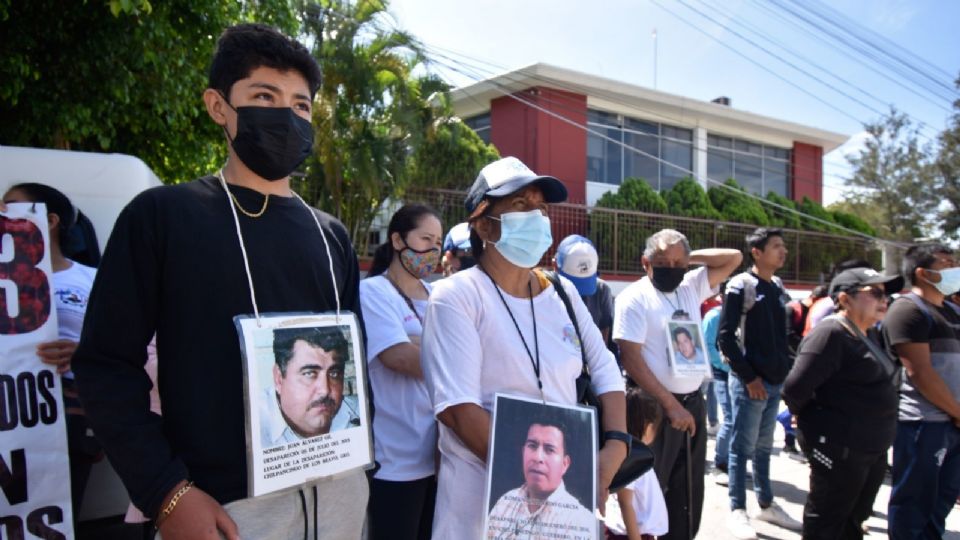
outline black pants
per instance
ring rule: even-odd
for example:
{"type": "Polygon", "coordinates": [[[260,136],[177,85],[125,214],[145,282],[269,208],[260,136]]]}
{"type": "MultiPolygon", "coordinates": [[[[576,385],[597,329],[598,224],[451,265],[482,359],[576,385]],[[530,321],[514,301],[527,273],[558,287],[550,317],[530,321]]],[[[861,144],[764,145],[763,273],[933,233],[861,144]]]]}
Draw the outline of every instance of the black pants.
{"type": "Polygon", "coordinates": [[[861,452],[819,441],[816,436],[808,438],[798,432],[798,439],[808,459],[811,468],[809,493],[804,507],[803,526],[803,539],[808,540],[860,540],[864,537],[861,525],[871,514],[874,501],[884,478],[887,466],[886,452],[861,452]]]}
{"type": "Polygon", "coordinates": [[[675,430],[666,418],[661,422],[656,439],[651,446],[655,459],[654,468],[663,491],[669,522],[669,533],[657,538],[671,540],[686,540],[695,536],[699,529],[704,498],[704,480],[707,436],[705,424],[705,405],[702,392],[696,391],[683,398],[676,396],[686,410],[693,415],[696,425],[696,433],[691,439],[691,453],[689,465],[692,478],[692,492],[688,491],[687,480],[686,432],[675,430]],[[692,512],[692,533],[688,533],[688,512],[692,512]],[[688,493],[692,494],[693,507],[688,509],[688,493]]]}
{"type": "Polygon", "coordinates": [[[396,482],[372,478],[370,484],[369,511],[369,520],[370,540],[429,540],[431,536],[437,489],[436,476],[431,476],[420,480],[396,482]]]}

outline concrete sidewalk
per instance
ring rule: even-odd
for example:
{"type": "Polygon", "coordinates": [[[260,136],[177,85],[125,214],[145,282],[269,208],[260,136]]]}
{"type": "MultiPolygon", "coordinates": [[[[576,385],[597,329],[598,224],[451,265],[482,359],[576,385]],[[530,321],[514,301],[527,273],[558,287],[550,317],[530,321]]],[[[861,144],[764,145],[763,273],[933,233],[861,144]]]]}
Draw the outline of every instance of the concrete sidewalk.
{"type": "MultiPolygon", "coordinates": [[[[809,484],[809,467],[779,451],[783,444],[783,431],[778,423],[774,446],[774,453],[771,457],[771,477],[775,499],[789,515],[798,521],[802,521],[802,512],[809,484]]],[[[724,540],[733,538],[727,531],[726,522],[729,511],[728,487],[716,485],[708,473],[705,482],[705,500],[701,527],[697,538],[703,540],[724,540]]],[[[876,497],[873,516],[867,522],[871,532],[865,538],[878,539],[887,537],[886,511],[890,493],[890,480],[888,476],[876,497]]],[[[800,540],[801,534],[763,522],[752,520],[760,539],[800,540]]],[[[960,540],[960,510],[955,510],[948,516],[946,540],[960,540]]],[[[747,486],[748,514],[759,511],[752,489],[752,485],[748,480],[747,486]]],[[[712,435],[708,440],[707,470],[711,470],[714,453],[715,439],[712,435]]]]}

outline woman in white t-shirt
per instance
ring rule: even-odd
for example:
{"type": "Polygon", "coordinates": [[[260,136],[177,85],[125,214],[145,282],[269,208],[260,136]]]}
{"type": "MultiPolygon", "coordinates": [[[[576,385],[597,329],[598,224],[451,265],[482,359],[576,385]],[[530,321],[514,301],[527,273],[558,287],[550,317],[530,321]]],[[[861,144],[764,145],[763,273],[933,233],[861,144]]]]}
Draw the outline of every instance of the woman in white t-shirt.
{"type": "MultiPolygon", "coordinates": [[[[22,183],[11,187],[3,196],[3,203],[45,203],[48,213],[50,255],[52,270],[53,301],[56,309],[58,325],[58,340],[40,344],[36,352],[42,362],[56,367],[62,381],[67,424],[68,446],[70,457],[71,485],[74,521],[77,520],[86,484],[92,465],[102,457],[102,451],[96,439],[88,434],[87,423],[78,399],[72,373],[70,369],[70,362],[79,341],[88,298],[93,284],[96,270],[67,258],[65,252],[70,242],[71,233],[78,221],[80,214],[66,195],[52,187],[36,183],[22,183]]],[[[92,247],[97,249],[93,238],[92,247]]],[[[95,259],[100,259],[97,251],[95,259]]]]}
{"type": "Polygon", "coordinates": [[[439,268],[442,227],[437,213],[427,206],[410,204],[397,211],[388,225],[388,240],[376,250],[369,277],[360,282],[360,298],[366,331],[368,369],[375,410],[373,423],[375,458],[379,466],[371,480],[370,505],[370,539],[426,540],[430,538],[436,495],[436,424],[420,361],[420,340],[430,287],[424,280],[439,268]]]}
{"type": "MultiPolygon", "coordinates": [[[[516,158],[504,158],[484,167],[467,196],[472,250],[478,265],[437,282],[428,304],[422,347],[424,373],[438,420],[441,459],[433,537],[441,539],[482,537],[485,483],[494,394],[499,392],[568,404],[577,403],[576,380],[582,369],[581,347],[585,347],[593,385],[603,406],[602,430],[610,434],[598,455],[598,492],[602,503],[611,480],[628,452],[624,441],[626,427],[623,378],[575,287],[567,280],[561,281],[574,309],[583,340],[580,344],[561,298],[542,272],[533,270],[553,242],[546,204],[565,201],[566,189],[557,178],[536,175],[516,158]]],[[[597,501],[584,501],[587,506],[596,506],[597,501]]]]}

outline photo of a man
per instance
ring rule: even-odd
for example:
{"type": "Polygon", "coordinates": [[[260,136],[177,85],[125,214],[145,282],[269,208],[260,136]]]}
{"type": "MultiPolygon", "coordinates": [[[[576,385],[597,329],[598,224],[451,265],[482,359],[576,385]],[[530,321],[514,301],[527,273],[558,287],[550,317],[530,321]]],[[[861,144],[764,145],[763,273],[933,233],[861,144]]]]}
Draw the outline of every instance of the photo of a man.
{"type": "Polygon", "coordinates": [[[703,350],[697,346],[697,343],[692,333],[686,328],[681,326],[674,329],[673,333],[675,352],[675,359],[679,362],[690,364],[697,364],[703,361],[703,350]]]}
{"type": "Polygon", "coordinates": [[[261,404],[261,445],[266,448],[322,435],[359,424],[357,396],[344,395],[344,377],[350,357],[350,345],[339,327],[311,327],[306,328],[282,328],[273,330],[273,354],[272,379],[269,385],[265,383],[261,404]]]}
{"type": "Polygon", "coordinates": [[[669,337],[670,358],[672,359],[672,367],[675,373],[682,376],[702,371],[706,373],[708,369],[701,331],[697,324],[689,321],[674,321],[667,323],[667,330],[669,337]]]}
{"type": "MultiPolygon", "coordinates": [[[[567,491],[564,478],[573,464],[574,459],[568,446],[568,430],[562,412],[547,409],[542,415],[530,422],[521,448],[515,448],[511,451],[522,453],[523,484],[503,494],[497,501],[488,516],[487,538],[536,540],[549,538],[594,539],[597,531],[597,522],[592,512],[582,505],[579,500],[567,491]]],[[[589,460],[589,455],[580,458],[589,460]]]]}

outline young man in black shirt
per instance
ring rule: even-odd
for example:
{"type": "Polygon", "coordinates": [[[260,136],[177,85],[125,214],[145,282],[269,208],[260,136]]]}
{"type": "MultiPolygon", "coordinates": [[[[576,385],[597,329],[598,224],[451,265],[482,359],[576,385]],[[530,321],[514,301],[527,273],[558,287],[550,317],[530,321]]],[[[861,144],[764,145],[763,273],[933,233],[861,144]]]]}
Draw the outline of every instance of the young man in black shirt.
{"type": "Polygon", "coordinates": [[[939,538],[944,534],[945,520],[960,494],[960,402],[960,317],[945,301],[945,297],[960,290],[960,269],[951,250],[941,244],[913,246],[903,258],[903,274],[913,285],[911,292],[892,303],[884,322],[884,337],[892,355],[900,360],[905,374],[901,388],[898,421],[892,464],[892,489],[888,514],[890,539],[939,538]]]}
{"type": "Polygon", "coordinates": [[[825,318],[802,342],[797,359],[784,384],[782,396],[797,417],[800,442],[811,466],[810,487],[804,511],[803,534],[804,539],[858,539],[863,537],[862,523],[870,516],[875,498],[886,472],[887,452],[894,439],[897,417],[899,368],[878,342],[867,336],[868,331],[884,317],[886,297],[902,289],[903,279],[898,276],[884,276],[869,268],[844,270],[831,281],[829,292],[839,311],[837,315],[825,318]]]}
{"type": "Polygon", "coordinates": [[[312,150],[311,109],[320,81],[319,66],[302,45],[262,25],[249,24],[228,28],[220,38],[203,99],[211,119],[222,128],[228,143],[228,160],[220,173],[187,183],[150,189],[136,197],[121,213],[110,237],[90,299],[85,329],[73,363],[80,393],[89,421],[137,507],[156,519],[164,540],[230,538],[290,538],[319,535],[325,538],[360,538],[368,487],[363,473],[248,500],[242,367],[234,316],[262,312],[319,312],[339,308],[359,314],[357,261],[346,228],[332,217],[307,206],[291,190],[289,176],[312,150]],[[149,412],[150,381],[144,369],[147,344],[156,333],[163,418],[149,412]]]}
{"type": "Polygon", "coordinates": [[[782,384],[790,367],[787,343],[785,291],[774,273],[785,265],[787,250],[780,229],[759,228],[745,239],[754,262],[750,271],[734,276],[727,285],[718,334],[719,349],[730,362],[731,372],[728,383],[733,419],[728,461],[729,490],[731,513],[728,519],[728,529],[738,539],[753,539],[756,534],[746,513],[746,461],[753,460],[753,482],[761,512],[753,517],[790,529],[799,530],[801,524],[789,516],[774,502],[769,470],[770,459],[782,384]]]}

